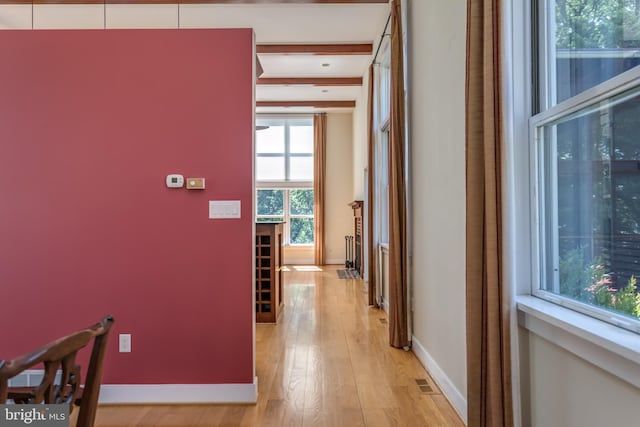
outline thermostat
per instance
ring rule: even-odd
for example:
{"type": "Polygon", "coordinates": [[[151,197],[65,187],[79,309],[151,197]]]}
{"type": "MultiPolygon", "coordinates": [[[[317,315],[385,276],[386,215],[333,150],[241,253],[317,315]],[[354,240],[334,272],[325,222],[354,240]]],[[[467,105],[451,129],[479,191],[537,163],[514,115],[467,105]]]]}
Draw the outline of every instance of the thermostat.
{"type": "Polygon", "coordinates": [[[166,183],[167,187],[172,188],[182,188],[184,184],[184,179],[183,175],[177,174],[171,174],[166,176],[166,183]]]}

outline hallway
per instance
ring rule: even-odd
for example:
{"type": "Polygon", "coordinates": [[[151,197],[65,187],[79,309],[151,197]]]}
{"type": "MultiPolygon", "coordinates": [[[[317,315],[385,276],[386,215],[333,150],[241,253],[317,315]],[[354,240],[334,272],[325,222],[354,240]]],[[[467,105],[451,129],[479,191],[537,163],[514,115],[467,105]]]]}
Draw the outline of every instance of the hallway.
{"type": "Polygon", "coordinates": [[[387,316],[383,311],[367,308],[365,286],[362,280],[339,280],[334,266],[323,267],[289,266],[283,276],[285,287],[285,307],[278,324],[256,324],[256,365],[259,389],[258,405],[103,406],[98,409],[96,427],[124,426],[366,426],[463,426],[462,422],[428,375],[413,353],[388,347],[387,316]],[[422,391],[416,380],[423,380],[422,391]]]}

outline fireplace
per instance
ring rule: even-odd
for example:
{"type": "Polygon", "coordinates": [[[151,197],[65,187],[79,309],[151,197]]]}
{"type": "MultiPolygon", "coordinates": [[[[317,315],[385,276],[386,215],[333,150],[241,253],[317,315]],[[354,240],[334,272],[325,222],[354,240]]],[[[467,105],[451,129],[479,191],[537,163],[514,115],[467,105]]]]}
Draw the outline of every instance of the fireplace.
{"type": "Polygon", "coordinates": [[[363,249],[363,201],[359,200],[355,200],[349,204],[353,210],[354,226],[353,253],[353,267],[362,278],[363,249]]]}

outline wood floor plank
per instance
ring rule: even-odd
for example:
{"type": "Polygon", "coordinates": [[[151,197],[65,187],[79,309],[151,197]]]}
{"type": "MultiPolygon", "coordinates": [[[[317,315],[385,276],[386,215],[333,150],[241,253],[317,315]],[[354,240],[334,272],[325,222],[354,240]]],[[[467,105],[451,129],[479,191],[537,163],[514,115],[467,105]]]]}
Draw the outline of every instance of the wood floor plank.
{"type": "Polygon", "coordinates": [[[335,267],[312,268],[291,266],[283,275],[285,307],[278,324],[256,324],[256,369],[259,387],[258,402],[254,405],[175,405],[99,406],[95,427],[143,427],[292,426],[296,427],[325,426],[410,427],[414,426],[463,427],[462,421],[412,352],[391,348],[388,343],[388,326],[386,312],[367,306],[366,284],[358,279],[338,279],[335,267]],[[433,392],[424,393],[415,380],[425,380],[433,392]]]}

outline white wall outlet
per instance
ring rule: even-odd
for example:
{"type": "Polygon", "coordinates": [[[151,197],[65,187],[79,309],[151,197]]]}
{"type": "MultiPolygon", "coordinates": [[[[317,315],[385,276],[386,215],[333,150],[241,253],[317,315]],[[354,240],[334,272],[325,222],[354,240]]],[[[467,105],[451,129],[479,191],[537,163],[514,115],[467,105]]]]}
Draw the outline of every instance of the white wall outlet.
{"type": "Polygon", "coordinates": [[[132,352],[131,351],[131,334],[120,334],[119,337],[119,352],[124,353],[132,352]]]}

